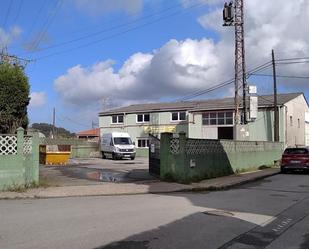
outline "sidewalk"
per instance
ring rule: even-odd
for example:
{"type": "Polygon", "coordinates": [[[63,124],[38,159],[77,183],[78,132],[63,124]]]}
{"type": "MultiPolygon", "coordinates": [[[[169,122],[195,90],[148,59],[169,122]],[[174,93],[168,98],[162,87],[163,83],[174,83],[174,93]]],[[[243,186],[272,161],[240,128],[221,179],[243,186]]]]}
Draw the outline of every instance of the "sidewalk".
{"type": "Polygon", "coordinates": [[[279,169],[267,169],[253,172],[240,174],[205,180],[198,183],[193,183],[189,185],[156,181],[148,181],[132,183],[111,183],[109,182],[98,185],[78,186],[70,186],[54,187],[30,189],[25,192],[0,192],[0,199],[36,198],[45,198],[68,197],[93,196],[116,195],[150,194],[150,193],[154,194],[175,192],[188,191],[203,191],[227,189],[228,188],[274,175],[279,173],[279,169]]]}

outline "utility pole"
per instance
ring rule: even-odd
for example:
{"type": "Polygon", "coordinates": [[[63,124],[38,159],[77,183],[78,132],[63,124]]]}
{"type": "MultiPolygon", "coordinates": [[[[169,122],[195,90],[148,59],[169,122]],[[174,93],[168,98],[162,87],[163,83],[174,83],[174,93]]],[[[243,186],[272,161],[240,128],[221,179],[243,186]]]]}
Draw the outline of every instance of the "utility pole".
{"type": "Polygon", "coordinates": [[[247,105],[246,101],[247,91],[246,75],[245,58],[244,32],[244,8],[243,0],[234,0],[234,7],[232,0],[229,4],[225,3],[223,11],[223,18],[224,22],[223,26],[235,26],[235,101],[235,125],[241,124],[241,117],[240,108],[241,98],[240,93],[242,88],[243,116],[243,124],[247,124],[247,105]]]}
{"type": "Polygon", "coordinates": [[[277,87],[276,74],[276,70],[275,59],[274,50],[272,50],[272,59],[273,75],[273,79],[274,97],[274,140],[275,142],[279,142],[279,115],[278,111],[277,94],[277,87]]]}
{"type": "Polygon", "coordinates": [[[7,50],[6,46],[4,49],[3,47],[0,53],[0,62],[4,62],[9,63],[13,65],[18,65],[24,68],[26,67],[28,63],[32,62],[33,60],[26,59],[18,57],[14,55],[9,55],[7,51],[7,50]]]}
{"type": "Polygon", "coordinates": [[[55,138],[55,114],[56,116],[55,110],[55,106],[53,109],[53,123],[52,130],[53,138],[55,138]]]}

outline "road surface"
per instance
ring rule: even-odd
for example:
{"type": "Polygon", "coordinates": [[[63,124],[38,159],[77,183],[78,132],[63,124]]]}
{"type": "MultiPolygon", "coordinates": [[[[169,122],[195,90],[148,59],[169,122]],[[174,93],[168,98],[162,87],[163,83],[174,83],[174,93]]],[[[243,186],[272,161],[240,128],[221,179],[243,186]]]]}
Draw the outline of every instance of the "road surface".
{"type": "Polygon", "coordinates": [[[189,249],[226,248],[245,249],[266,248],[271,249],[296,248],[309,249],[309,175],[286,174],[270,177],[263,180],[226,191],[195,193],[180,193],[160,195],[142,195],[44,199],[22,200],[0,200],[0,248],[7,249],[84,248],[121,249],[189,249]]]}

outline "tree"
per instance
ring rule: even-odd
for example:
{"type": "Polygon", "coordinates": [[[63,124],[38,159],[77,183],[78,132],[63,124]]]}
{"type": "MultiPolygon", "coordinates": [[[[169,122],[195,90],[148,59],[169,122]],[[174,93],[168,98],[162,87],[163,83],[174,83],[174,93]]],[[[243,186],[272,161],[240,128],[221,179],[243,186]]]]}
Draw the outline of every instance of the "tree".
{"type": "MultiPolygon", "coordinates": [[[[44,134],[47,137],[49,137],[52,131],[53,127],[53,125],[52,124],[44,123],[33,123],[31,127],[32,128],[37,130],[44,134]]],[[[68,138],[75,137],[75,134],[61,127],[55,127],[55,132],[57,135],[57,137],[64,138],[68,138]]]]}
{"type": "Polygon", "coordinates": [[[14,133],[18,127],[22,127],[26,129],[28,125],[27,107],[30,101],[29,92],[30,88],[27,77],[24,72],[23,68],[18,65],[14,65],[4,62],[0,62],[0,133],[14,133]]]}

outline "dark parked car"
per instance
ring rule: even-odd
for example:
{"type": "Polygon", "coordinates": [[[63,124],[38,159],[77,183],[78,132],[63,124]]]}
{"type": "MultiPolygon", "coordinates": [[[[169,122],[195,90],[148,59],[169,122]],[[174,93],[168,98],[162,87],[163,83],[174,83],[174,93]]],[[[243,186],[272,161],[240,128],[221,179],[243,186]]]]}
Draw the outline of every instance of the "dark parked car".
{"type": "Polygon", "coordinates": [[[309,147],[303,147],[299,148],[286,148],[282,156],[281,163],[281,173],[285,173],[289,171],[300,170],[309,172],[309,147]]]}

